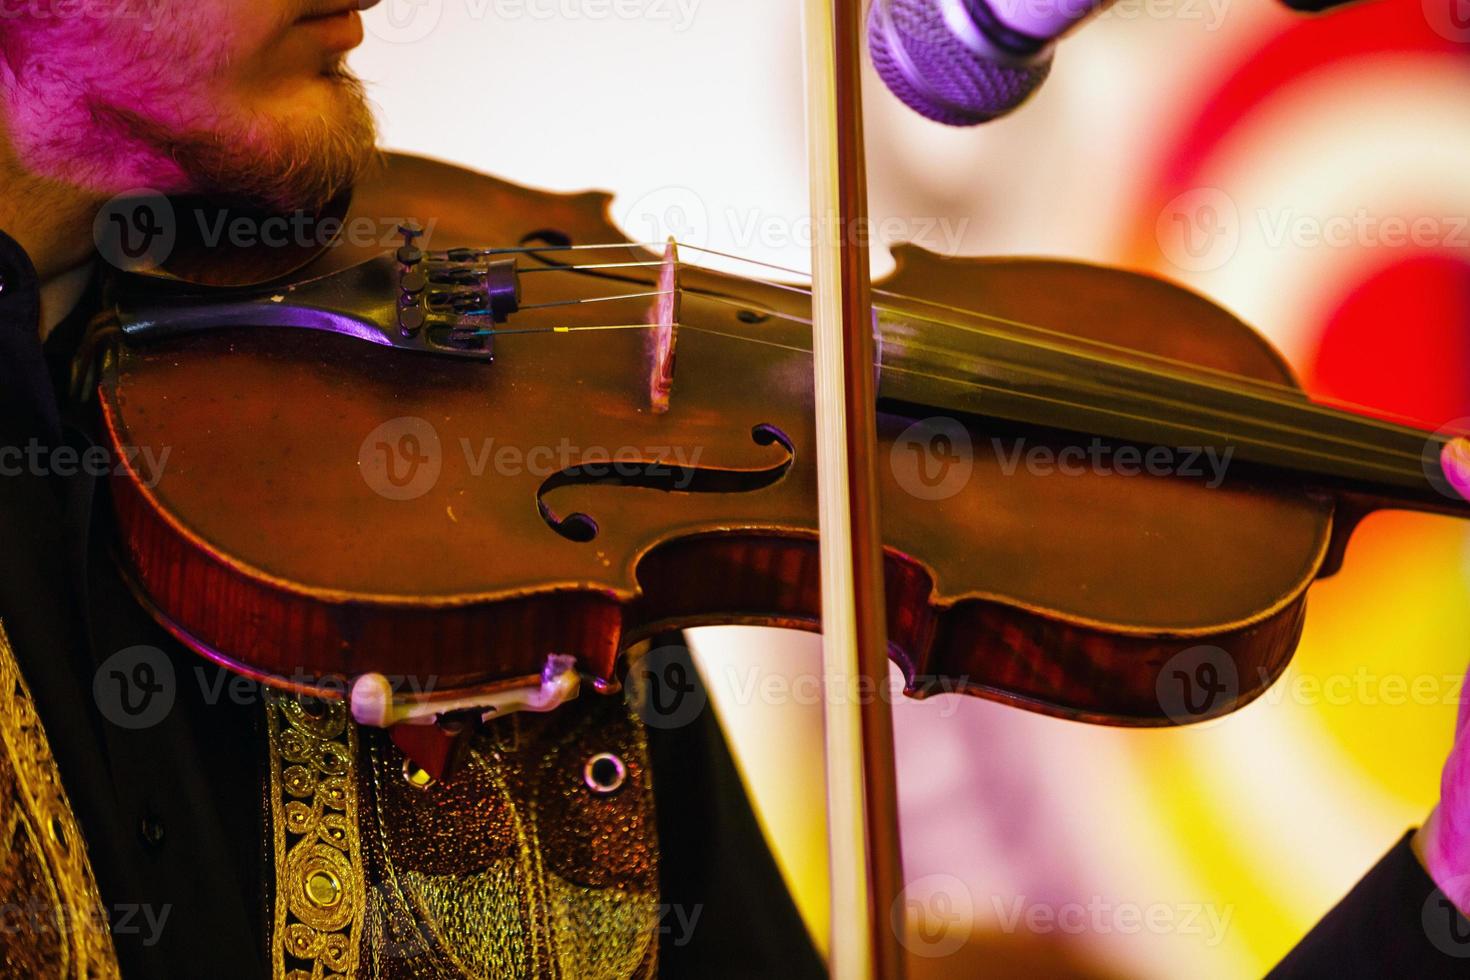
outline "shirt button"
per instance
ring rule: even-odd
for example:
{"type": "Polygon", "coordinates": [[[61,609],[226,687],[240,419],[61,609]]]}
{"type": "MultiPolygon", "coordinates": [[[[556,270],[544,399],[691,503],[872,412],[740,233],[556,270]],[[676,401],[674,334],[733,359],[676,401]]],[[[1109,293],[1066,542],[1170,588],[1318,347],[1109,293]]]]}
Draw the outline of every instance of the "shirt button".
{"type": "Polygon", "coordinates": [[[165,836],[165,828],[162,818],[151,813],[144,816],[140,822],[139,835],[146,848],[150,850],[156,850],[162,846],[165,836]]]}
{"type": "Polygon", "coordinates": [[[4,294],[6,287],[6,278],[4,273],[0,270],[0,295],[4,294]]]}

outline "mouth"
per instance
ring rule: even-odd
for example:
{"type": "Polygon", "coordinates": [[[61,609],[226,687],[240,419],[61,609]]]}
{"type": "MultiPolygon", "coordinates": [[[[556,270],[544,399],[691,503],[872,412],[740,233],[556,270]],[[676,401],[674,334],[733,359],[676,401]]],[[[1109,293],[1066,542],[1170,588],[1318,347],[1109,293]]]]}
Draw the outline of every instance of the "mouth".
{"type": "Polygon", "coordinates": [[[354,13],[376,6],[380,0],[326,0],[315,4],[298,19],[297,23],[307,23],[346,17],[354,13]]]}
{"type": "Polygon", "coordinates": [[[363,29],[359,12],[376,4],[379,0],[326,0],[315,6],[297,20],[294,25],[312,33],[328,50],[345,52],[357,46],[363,39],[363,29]]]}

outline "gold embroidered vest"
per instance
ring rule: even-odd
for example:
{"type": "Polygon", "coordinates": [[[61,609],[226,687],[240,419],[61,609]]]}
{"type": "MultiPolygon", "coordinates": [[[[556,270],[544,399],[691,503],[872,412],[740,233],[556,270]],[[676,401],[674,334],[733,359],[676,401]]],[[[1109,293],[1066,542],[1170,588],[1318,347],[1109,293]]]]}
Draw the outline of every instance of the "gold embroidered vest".
{"type": "MultiPolygon", "coordinates": [[[[341,703],[305,705],[295,699],[267,694],[266,843],[270,964],[275,979],[509,977],[648,978],[656,973],[659,918],[656,839],[646,745],[640,723],[619,698],[584,697],[547,715],[517,715],[501,720],[473,741],[467,761],[450,783],[406,779],[405,758],[382,731],[358,729],[341,703]]],[[[114,979],[120,975],[107,917],[77,824],[27,688],[0,625],[0,912],[0,976],[114,979]]]]}
{"type": "Polygon", "coordinates": [[[342,976],[370,978],[504,977],[641,978],[655,975],[659,912],[655,831],[646,747],[641,726],[620,699],[586,696],[549,714],[508,716],[474,739],[468,760],[447,784],[407,778],[404,757],[383,732],[356,727],[340,702],[308,708],[293,698],[268,696],[268,838],[274,869],[270,942],[274,977],[290,980],[342,976]]]}
{"type": "Polygon", "coordinates": [[[6,978],[116,978],[119,973],[108,920],[86,852],[86,845],[63,788],[48,742],[4,630],[0,624],[0,917],[0,970],[6,978]]]}

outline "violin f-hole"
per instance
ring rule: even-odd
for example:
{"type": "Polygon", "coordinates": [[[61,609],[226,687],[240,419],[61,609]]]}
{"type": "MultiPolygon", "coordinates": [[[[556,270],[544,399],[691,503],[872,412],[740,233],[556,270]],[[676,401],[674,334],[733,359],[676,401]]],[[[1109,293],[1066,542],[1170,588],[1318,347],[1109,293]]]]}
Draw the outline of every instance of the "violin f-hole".
{"type": "Polygon", "coordinates": [[[746,493],[765,489],[780,481],[790,470],[795,460],[795,451],[791,439],[775,425],[762,422],[751,429],[751,440],[759,446],[779,445],[784,451],[783,458],[769,467],[753,470],[738,470],[715,467],[701,467],[695,462],[672,462],[666,459],[609,459],[587,460],[554,473],[543,482],[537,493],[538,510],[546,524],[559,535],[573,542],[586,543],[595,539],[601,530],[598,521],[587,513],[573,512],[563,517],[555,513],[545,499],[550,492],[565,486],[589,485],[651,489],[669,493],[746,493]]]}

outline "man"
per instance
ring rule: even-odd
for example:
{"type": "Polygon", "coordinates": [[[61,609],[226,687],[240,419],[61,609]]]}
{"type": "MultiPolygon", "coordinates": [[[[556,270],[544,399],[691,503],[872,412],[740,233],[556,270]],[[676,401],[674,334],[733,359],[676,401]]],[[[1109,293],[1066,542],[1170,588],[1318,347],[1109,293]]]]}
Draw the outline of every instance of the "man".
{"type": "MultiPolygon", "coordinates": [[[[170,194],[222,194],[281,211],[318,209],[350,189],[374,158],[372,119],[341,58],[362,36],[349,0],[116,0],[49,7],[39,0],[0,21],[0,447],[49,461],[0,478],[0,828],[0,906],[9,911],[0,938],[7,974],[169,977],[528,975],[819,975],[822,969],[785,894],[711,717],[673,734],[644,729],[612,699],[583,699],[550,715],[483,732],[456,786],[430,797],[407,784],[402,758],[380,733],[356,730],[334,707],[270,697],[181,651],[137,604],[110,560],[108,513],[97,477],[60,464],[92,449],[90,413],[66,399],[68,368],[97,299],[90,275],[96,215],[112,196],[141,186],[170,194]],[[590,817],[579,765],[588,733],[616,741],[639,791],[620,794],[612,819],[590,817]],[[126,702],[131,683],[147,689],[162,669],[180,677],[171,711],[137,725],[126,702]],[[656,833],[650,815],[649,770],[657,796],[656,833]]],[[[1394,954],[1429,970],[1450,961],[1412,927],[1431,884],[1404,844],[1371,876],[1306,967],[1352,950],[1362,910],[1391,912],[1402,941],[1394,954]]],[[[1462,854],[1458,836],[1445,835],[1433,854],[1462,854]]],[[[1464,813],[1462,798],[1447,796],[1447,812],[1464,813]]]]}
{"type": "Polygon", "coordinates": [[[0,736],[0,956],[6,976],[78,975],[157,977],[536,975],[615,977],[668,973],[821,975],[821,964],[768,853],[709,709],[677,732],[645,731],[620,698],[583,698],[547,716],[506,719],[480,734],[453,786],[426,793],[405,781],[403,755],[379,732],[358,732],[335,706],[274,699],[179,648],[137,605],[112,562],[104,480],[67,462],[91,450],[92,413],[59,394],[96,297],[93,226],[105,201],[132,188],[226,196],[278,211],[314,210],[347,191],[375,160],[373,120],[342,58],[363,36],[353,0],[212,0],[72,2],[7,5],[0,20],[0,448],[0,736]],[[624,762],[627,786],[598,798],[582,763],[612,748],[624,762]],[[649,772],[657,772],[658,808],[654,814],[649,772]]]}

